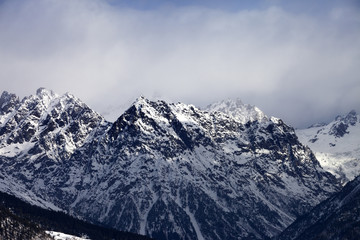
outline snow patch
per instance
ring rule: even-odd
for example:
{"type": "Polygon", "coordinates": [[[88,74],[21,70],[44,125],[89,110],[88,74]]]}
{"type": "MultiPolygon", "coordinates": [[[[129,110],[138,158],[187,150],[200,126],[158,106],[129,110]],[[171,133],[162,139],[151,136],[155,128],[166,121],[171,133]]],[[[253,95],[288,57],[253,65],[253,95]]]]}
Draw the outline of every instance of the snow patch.
{"type": "Polygon", "coordinates": [[[89,240],[91,239],[86,236],[82,237],[79,237],[63,233],[59,232],[51,231],[46,231],[47,235],[48,234],[56,240],[89,240]]]}
{"type": "Polygon", "coordinates": [[[14,157],[18,155],[23,152],[26,152],[33,147],[34,147],[35,144],[34,143],[26,142],[25,143],[19,144],[19,143],[8,145],[2,148],[0,148],[0,154],[1,156],[10,157],[14,157]]]}
{"type": "Polygon", "coordinates": [[[205,238],[204,238],[200,229],[199,225],[194,216],[190,211],[189,207],[187,206],[185,209],[186,214],[189,216],[191,223],[195,230],[197,237],[198,240],[205,240],[205,238]]]}

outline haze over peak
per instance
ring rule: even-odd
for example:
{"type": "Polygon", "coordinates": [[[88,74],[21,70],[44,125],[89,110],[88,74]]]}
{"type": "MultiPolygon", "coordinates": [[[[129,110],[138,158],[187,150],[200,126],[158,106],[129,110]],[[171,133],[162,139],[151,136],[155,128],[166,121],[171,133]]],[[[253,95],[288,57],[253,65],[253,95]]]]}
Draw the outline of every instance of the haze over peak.
{"type": "Polygon", "coordinates": [[[328,122],[335,115],[354,109],[359,110],[359,63],[360,36],[359,5],[351,0],[337,1],[245,1],[178,1],[170,3],[164,0],[147,2],[143,1],[81,0],[75,1],[3,0],[0,9],[0,47],[0,79],[2,88],[17,92],[22,97],[30,94],[40,85],[60,93],[70,90],[99,113],[114,112],[112,116],[120,115],[133,100],[142,94],[175,102],[191,103],[204,108],[209,103],[223,99],[240,97],[243,101],[257,106],[269,115],[278,116],[295,127],[304,127],[316,122],[328,122]]]}
{"type": "Polygon", "coordinates": [[[264,121],[268,120],[268,118],[260,109],[255,106],[243,103],[240,98],[236,98],[235,100],[229,99],[218,102],[208,105],[205,109],[205,110],[212,111],[219,111],[229,115],[239,120],[244,123],[257,120],[260,121],[264,121]]]}

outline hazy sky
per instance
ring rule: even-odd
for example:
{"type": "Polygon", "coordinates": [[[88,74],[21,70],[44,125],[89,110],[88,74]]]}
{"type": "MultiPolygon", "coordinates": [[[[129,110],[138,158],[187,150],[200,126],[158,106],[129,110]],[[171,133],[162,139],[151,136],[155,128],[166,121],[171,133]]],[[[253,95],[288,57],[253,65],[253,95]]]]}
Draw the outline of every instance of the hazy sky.
{"type": "Polygon", "coordinates": [[[344,114],[355,108],[360,113],[360,0],[293,1],[283,0],[242,1],[194,0],[134,0],[130,1],[102,0],[0,0],[0,89],[15,93],[22,97],[33,94],[39,86],[51,89],[60,94],[71,92],[97,111],[113,120],[140,95],[153,99],[163,99],[173,102],[180,101],[202,107],[219,100],[230,98],[240,98],[243,102],[258,106],[267,114],[282,118],[293,127],[303,127],[315,122],[332,120],[337,114],[344,114]]]}

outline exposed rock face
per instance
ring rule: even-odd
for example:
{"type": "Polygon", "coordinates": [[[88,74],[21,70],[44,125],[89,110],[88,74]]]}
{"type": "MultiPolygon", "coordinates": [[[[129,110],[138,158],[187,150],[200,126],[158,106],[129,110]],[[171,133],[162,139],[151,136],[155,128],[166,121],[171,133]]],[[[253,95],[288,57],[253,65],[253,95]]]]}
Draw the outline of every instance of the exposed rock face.
{"type": "MultiPolygon", "coordinates": [[[[16,180],[19,185],[7,187],[9,191],[24,189],[73,214],[92,221],[97,221],[122,230],[140,233],[159,239],[264,239],[278,234],[299,216],[337,190],[339,186],[334,177],[322,169],[312,152],[298,141],[293,129],[279,119],[266,117],[260,110],[256,109],[256,114],[246,120],[241,116],[213,108],[203,111],[191,105],[167,103],[163,101],[150,101],[141,97],[114,123],[110,124],[71,95],[58,96],[42,89],[45,93],[24,99],[1,126],[0,168],[3,178],[16,180]],[[12,150],[21,145],[17,152],[12,150]]],[[[254,109],[247,106],[249,113],[254,109]]]]}
{"type": "Polygon", "coordinates": [[[5,91],[4,91],[1,96],[0,99],[0,109],[1,115],[5,115],[13,111],[15,108],[19,103],[19,99],[15,94],[11,94],[5,91]]]}

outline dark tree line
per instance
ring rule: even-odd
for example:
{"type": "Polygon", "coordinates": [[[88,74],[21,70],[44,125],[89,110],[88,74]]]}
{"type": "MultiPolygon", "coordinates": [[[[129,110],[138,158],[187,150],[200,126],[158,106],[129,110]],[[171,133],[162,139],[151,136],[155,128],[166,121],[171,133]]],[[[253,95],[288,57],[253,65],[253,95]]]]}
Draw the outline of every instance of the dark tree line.
{"type": "Polygon", "coordinates": [[[48,240],[53,239],[45,233],[45,230],[38,225],[23,218],[19,217],[3,206],[0,205],[0,240],[22,240],[26,239],[30,240],[35,239],[48,240]]]}
{"type": "Polygon", "coordinates": [[[104,226],[96,225],[74,218],[62,212],[57,212],[48,210],[35,206],[29,204],[15,197],[5,193],[0,192],[0,218],[1,222],[0,229],[0,240],[15,239],[32,239],[32,236],[36,236],[40,239],[47,239],[45,238],[40,238],[37,234],[44,233],[46,230],[60,232],[77,236],[85,235],[94,240],[149,240],[150,238],[132,233],[118,231],[104,226]],[[22,234],[20,237],[7,237],[12,234],[22,234]],[[13,221],[7,221],[10,215],[13,221]],[[13,228],[15,232],[8,230],[13,228]]]}

